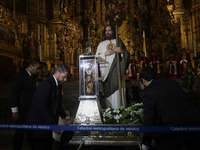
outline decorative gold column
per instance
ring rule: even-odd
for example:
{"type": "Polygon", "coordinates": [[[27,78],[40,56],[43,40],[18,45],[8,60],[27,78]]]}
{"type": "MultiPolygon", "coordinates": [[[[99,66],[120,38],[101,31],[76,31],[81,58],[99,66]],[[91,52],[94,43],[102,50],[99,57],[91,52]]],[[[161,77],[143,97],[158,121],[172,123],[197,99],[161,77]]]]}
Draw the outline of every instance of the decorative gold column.
{"type": "MultiPolygon", "coordinates": [[[[199,16],[200,11],[199,2],[193,1],[192,2],[192,36],[194,41],[195,39],[196,47],[196,51],[199,52],[200,48],[200,40],[199,42],[200,38],[200,26],[199,28],[200,22],[200,17],[199,19],[200,15],[199,16]]],[[[193,48],[194,50],[194,47],[193,48]]]]}
{"type": "Polygon", "coordinates": [[[102,30],[103,29],[99,28],[101,24],[101,7],[100,3],[101,5],[100,0],[96,0],[96,16],[97,14],[96,21],[96,26],[98,30],[98,31],[100,34],[102,30]]]}
{"type": "Polygon", "coordinates": [[[30,0],[29,7],[29,13],[32,14],[37,14],[37,1],[35,0],[30,0]]]}
{"type": "Polygon", "coordinates": [[[40,24],[40,36],[39,34],[40,38],[40,44],[42,48],[42,57],[43,59],[44,47],[44,25],[42,24],[40,24]]]}
{"type": "Polygon", "coordinates": [[[134,24],[132,23],[134,23],[135,15],[134,2],[136,1],[130,0],[129,1],[129,11],[130,9],[129,14],[130,17],[129,18],[130,21],[129,26],[130,32],[129,30],[130,34],[129,32],[130,36],[130,54],[135,54],[136,56],[136,50],[134,48],[135,40],[133,38],[134,30],[136,29],[133,28],[134,24]]]}
{"type": "Polygon", "coordinates": [[[80,14],[81,8],[80,4],[80,0],[76,0],[76,15],[79,16],[80,14]]]}
{"type": "Polygon", "coordinates": [[[43,36],[44,34],[43,39],[43,52],[42,53],[44,58],[44,53],[47,53],[45,52],[47,49],[47,32],[46,25],[44,25],[44,32],[43,36]]]}
{"type": "Polygon", "coordinates": [[[105,13],[106,9],[105,4],[105,0],[102,0],[102,25],[105,26],[105,13]]]}
{"type": "Polygon", "coordinates": [[[53,49],[54,51],[54,57],[57,58],[57,40],[56,33],[54,33],[54,44],[53,42],[54,46],[53,47],[55,48],[53,49]]]}
{"type": "Polygon", "coordinates": [[[183,16],[187,11],[187,10],[183,8],[183,0],[174,0],[175,9],[173,13],[173,14],[175,18],[176,23],[179,19],[180,21],[180,26],[181,24],[180,29],[181,36],[180,39],[181,39],[180,42],[180,48],[188,48],[184,46],[188,45],[185,43],[185,38],[184,25],[183,16]]]}
{"type": "Polygon", "coordinates": [[[52,56],[53,56],[54,50],[54,33],[55,35],[53,27],[51,25],[48,31],[48,39],[47,48],[44,55],[46,56],[44,57],[49,57],[50,51],[52,56]]]}
{"type": "Polygon", "coordinates": [[[75,50],[73,49],[71,53],[71,60],[70,67],[71,65],[70,69],[70,72],[73,76],[74,78],[74,56],[75,50]]]}
{"type": "Polygon", "coordinates": [[[92,11],[93,7],[94,0],[87,0],[88,2],[88,7],[90,11],[91,9],[92,11]]]}
{"type": "Polygon", "coordinates": [[[58,19],[60,14],[60,7],[59,3],[60,5],[60,0],[52,0],[53,11],[53,15],[54,19],[58,19]]]}

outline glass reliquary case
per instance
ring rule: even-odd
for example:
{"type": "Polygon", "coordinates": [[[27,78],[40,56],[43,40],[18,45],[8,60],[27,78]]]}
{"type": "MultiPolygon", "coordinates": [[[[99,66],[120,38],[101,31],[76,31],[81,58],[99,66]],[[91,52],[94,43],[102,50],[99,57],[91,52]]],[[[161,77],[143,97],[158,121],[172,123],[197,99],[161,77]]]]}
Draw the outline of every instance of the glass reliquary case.
{"type": "Polygon", "coordinates": [[[79,96],[82,98],[90,98],[94,97],[94,98],[98,96],[99,95],[98,80],[98,66],[96,56],[92,53],[90,52],[89,54],[88,52],[79,56],[79,96]]]}

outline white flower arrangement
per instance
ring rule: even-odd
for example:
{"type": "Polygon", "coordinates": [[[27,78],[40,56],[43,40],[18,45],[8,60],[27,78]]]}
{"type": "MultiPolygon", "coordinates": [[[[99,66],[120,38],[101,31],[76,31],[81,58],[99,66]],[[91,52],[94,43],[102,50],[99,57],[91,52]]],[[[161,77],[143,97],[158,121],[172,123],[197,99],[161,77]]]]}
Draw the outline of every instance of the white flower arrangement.
{"type": "Polygon", "coordinates": [[[103,109],[103,120],[105,124],[142,124],[143,122],[143,103],[131,103],[133,104],[129,107],[125,108],[120,107],[119,109],[113,109],[111,108],[103,109]]]}

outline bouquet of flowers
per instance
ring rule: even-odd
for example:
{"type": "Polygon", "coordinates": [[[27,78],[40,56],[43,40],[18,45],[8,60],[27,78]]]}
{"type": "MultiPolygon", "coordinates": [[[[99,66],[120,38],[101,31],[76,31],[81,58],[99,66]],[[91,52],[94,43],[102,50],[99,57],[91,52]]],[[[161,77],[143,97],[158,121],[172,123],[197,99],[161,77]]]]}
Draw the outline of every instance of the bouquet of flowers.
{"type": "Polygon", "coordinates": [[[119,107],[121,108],[117,109],[115,109],[109,108],[101,110],[103,111],[103,120],[104,124],[142,124],[143,122],[143,103],[137,103],[133,102],[131,106],[126,108],[119,107]]]}

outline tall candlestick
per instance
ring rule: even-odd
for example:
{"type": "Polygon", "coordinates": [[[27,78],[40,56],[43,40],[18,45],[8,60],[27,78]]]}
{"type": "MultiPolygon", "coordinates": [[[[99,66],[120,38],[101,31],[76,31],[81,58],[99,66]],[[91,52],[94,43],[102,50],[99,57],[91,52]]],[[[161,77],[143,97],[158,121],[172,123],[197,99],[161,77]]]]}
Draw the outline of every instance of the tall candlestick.
{"type": "Polygon", "coordinates": [[[196,49],[195,40],[193,39],[194,52],[194,55],[196,58],[197,54],[196,53],[196,49]]]}
{"type": "Polygon", "coordinates": [[[145,31],[143,29],[143,38],[145,38],[145,31]]]}
{"type": "Polygon", "coordinates": [[[40,45],[40,61],[42,61],[42,45],[40,45]]]}

